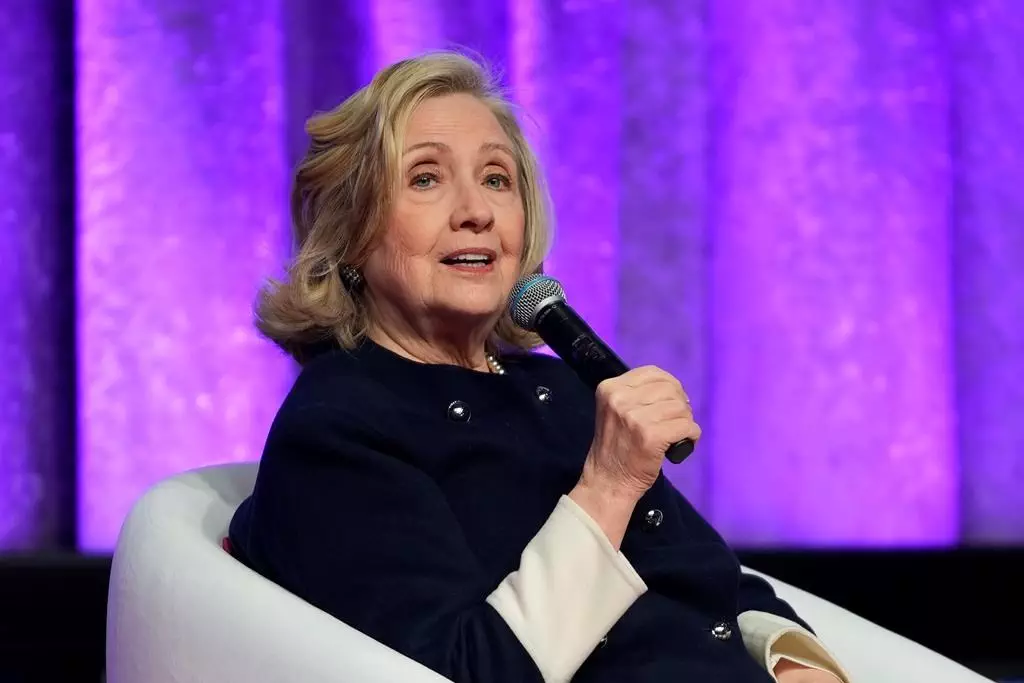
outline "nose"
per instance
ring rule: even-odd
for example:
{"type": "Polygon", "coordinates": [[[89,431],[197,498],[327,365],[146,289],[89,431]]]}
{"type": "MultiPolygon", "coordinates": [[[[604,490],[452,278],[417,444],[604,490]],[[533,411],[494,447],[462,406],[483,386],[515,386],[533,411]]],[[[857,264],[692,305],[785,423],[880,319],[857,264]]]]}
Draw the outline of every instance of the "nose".
{"type": "Polygon", "coordinates": [[[473,181],[464,181],[459,183],[456,203],[450,219],[452,230],[458,230],[467,229],[477,233],[493,228],[494,214],[491,205],[484,196],[485,189],[473,181]]]}

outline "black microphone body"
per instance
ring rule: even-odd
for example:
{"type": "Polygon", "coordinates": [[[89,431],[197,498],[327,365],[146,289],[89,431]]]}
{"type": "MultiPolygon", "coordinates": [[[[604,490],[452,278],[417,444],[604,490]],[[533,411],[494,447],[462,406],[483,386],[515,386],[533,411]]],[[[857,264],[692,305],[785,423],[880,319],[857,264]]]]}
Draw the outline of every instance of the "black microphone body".
{"type": "MultiPolygon", "coordinates": [[[[545,304],[537,312],[533,322],[533,328],[548,346],[572,368],[593,390],[603,381],[626,373],[630,368],[596,334],[570,305],[562,299],[545,304]]],[[[670,446],[665,455],[672,463],[680,463],[694,451],[694,442],[690,439],[685,439],[670,446]]]]}

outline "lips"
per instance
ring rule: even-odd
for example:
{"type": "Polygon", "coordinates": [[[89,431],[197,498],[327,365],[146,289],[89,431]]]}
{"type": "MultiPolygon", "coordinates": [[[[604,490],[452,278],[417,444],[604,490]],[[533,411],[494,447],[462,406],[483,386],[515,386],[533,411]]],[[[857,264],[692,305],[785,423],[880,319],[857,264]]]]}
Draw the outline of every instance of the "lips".
{"type": "Polygon", "coordinates": [[[482,248],[466,248],[451,252],[441,259],[441,262],[447,265],[483,267],[489,265],[495,261],[497,255],[494,250],[482,248]]]}

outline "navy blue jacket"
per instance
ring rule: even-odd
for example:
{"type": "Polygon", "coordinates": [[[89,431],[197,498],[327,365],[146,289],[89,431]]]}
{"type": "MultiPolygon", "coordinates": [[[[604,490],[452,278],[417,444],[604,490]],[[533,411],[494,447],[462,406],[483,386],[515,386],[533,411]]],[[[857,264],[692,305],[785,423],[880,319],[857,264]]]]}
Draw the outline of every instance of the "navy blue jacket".
{"type": "MultiPolygon", "coordinates": [[[[535,354],[505,356],[506,375],[486,374],[452,366],[417,364],[366,341],[356,351],[330,350],[313,358],[304,367],[270,429],[253,494],[238,509],[229,528],[233,552],[250,567],[322,610],[458,683],[540,682],[540,672],[510,629],[485,599],[518,564],[521,552],[550,515],[559,498],[576,485],[594,431],[594,395],[560,360],[535,354]]],[[[800,621],[761,579],[741,575],[736,555],[663,475],[637,506],[620,549],[650,588],[624,615],[572,679],[580,683],[765,683],[773,679],[745,650],[736,619],[745,610],[765,611],[800,621]]]]}

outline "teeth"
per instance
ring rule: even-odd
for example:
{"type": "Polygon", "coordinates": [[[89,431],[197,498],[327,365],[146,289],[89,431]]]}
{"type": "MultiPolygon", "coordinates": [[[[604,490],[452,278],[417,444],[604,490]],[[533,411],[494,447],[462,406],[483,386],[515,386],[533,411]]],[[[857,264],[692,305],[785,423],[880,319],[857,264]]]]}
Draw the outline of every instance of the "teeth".
{"type": "Polygon", "coordinates": [[[489,260],[488,256],[480,254],[463,254],[445,260],[456,262],[478,263],[481,262],[485,263],[489,260]]]}

